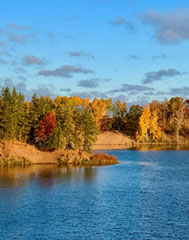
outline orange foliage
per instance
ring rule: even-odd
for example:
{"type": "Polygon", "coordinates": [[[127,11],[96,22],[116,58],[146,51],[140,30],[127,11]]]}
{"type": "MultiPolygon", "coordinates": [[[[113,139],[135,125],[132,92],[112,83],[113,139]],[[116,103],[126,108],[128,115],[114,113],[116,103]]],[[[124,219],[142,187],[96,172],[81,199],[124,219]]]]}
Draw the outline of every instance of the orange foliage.
{"type": "Polygon", "coordinates": [[[91,110],[97,124],[99,125],[99,121],[101,120],[104,115],[106,111],[106,104],[103,99],[99,100],[96,97],[91,104],[90,107],[91,105],[91,110]]]}
{"type": "Polygon", "coordinates": [[[44,115],[43,119],[39,121],[39,129],[36,130],[37,139],[42,141],[46,141],[48,136],[55,130],[56,124],[56,117],[54,113],[52,112],[48,112],[48,113],[44,115]]]}

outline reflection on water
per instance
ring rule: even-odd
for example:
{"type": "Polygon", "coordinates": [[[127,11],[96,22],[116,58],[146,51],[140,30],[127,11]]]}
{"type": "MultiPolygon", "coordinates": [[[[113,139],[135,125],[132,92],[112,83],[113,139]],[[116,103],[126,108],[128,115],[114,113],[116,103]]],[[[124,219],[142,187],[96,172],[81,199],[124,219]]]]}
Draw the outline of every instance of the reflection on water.
{"type": "Polygon", "coordinates": [[[38,166],[33,166],[26,168],[8,168],[0,169],[0,240],[31,240],[35,239],[42,240],[70,240],[74,239],[89,240],[99,240],[103,239],[108,240],[138,240],[142,239],[157,240],[188,240],[189,232],[189,151],[174,151],[170,150],[156,151],[116,150],[118,151],[105,151],[117,157],[121,164],[100,167],[72,168],[60,168],[54,165],[38,166]]]}
{"type": "Polygon", "coordinates": [[[111,149],[118,150],[135,150],[146,151],[150,151],[154,150],[154,151],[171,150],[189,150],[189,145],[185,144],[187,145],[182,144],[184,145],[170,144],[172,145],[164,144],[147,144],[145,145],[129,147],[122,145],[100,145],[99,148],[100,146],[99,150],[95,150],[94,152],[101,152],[102,150],[106,151],[111,151],[111,149]]]}
{"type": "Polygon", "coordinates": [[[154,150],[155,151],[170,150],[189,150],[189,145],[142,145],[144,146],[139,146],[131,148],[128,149],[133,150],[148,151],[154,150]]]}
{"type": "Polygon", "coordinates": [[[35,165],[29,167],[23,168],[19,167],[11,168],[0,168],[0,188],[8,188],[12,187],[23,186],[34,179],[41,185],[45,186],[49,186],[55,184],[56,181],[62,182],[66,179],[67,180],[72,180],[77,182],[79,180],[87,181],[91,181],[95,178],[97,173],[96,168],[90,167],[81,168],[81,167],[66,168],[62,167],[58,167],[54,165],[35,165]]]}

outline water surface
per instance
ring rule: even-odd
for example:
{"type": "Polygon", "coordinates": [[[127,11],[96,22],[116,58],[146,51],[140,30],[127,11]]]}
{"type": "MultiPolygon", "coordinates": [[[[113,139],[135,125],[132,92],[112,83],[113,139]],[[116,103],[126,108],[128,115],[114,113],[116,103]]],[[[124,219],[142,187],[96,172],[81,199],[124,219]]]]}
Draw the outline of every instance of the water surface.
{"type": "Polygon", "coordinates": [[[128,240],[136,240],[140,239],[151,240],[155,239],[174,240],[189,239],[189,151],[147,151],[125,150],[118,150],[116,151],[105,151],[118,157],[120,164],[116,165],[100,167],[78,168],[59,168],[55,166],[34,166],[27,168],[14,168],[0,169],[0,239],[4,240],[8,239],[29,240],[46,240],[53,239],[60,240],[89,239],[99,240],[103,239],[128,240]]]}

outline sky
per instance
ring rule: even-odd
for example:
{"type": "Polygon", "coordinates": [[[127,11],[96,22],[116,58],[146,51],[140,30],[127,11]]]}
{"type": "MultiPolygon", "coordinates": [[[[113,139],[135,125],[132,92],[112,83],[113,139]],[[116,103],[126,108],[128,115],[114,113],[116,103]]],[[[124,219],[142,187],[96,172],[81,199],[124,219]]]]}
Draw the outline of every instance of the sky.
{"type": "Polygon", "coordinates": [[[105,98],[120,99],[128,104],[139,104],[143,105],[154,100],[162,101],[176,96],[182,97],[185,99],[189,98],[189,63],[188,59],[189,41],[189,0],[161,0],[157,1],[147,0],[40,0],[27,1],[23,0],[7,0],[1,2],[0,13],[1,18],[0,25],[0,87],[7,86],[11,88],[16,87],[17,91],[22,91],[29,100],[35,91],[38,96],[49,96],[53,98],[57,96],[76,96],[95,98],[105,98]]]}

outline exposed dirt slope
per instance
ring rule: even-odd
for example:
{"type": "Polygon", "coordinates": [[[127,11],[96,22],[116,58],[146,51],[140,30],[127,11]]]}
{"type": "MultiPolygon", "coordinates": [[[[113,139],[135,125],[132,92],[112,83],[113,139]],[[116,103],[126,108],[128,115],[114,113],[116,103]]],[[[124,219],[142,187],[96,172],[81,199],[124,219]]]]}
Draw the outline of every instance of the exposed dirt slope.
{"type": "Polygon", "coordinates": [[[0,141],[0,166],[12,165],[16,165],[39,164],[54,164],[79,166],[88,165],[105,165],[119,163],[115,157],[105,154],[94,154],[82,151],[76,150],[58,150],[50,152],[41,151],[37,149],[33,146],[22,143],[15,141],[0,141]]]}
{"type": "Polygon", "coordinates": [[[127,147],[131,147],[135,145],[135,141],[129,137],[118,132],[102,132],[104,133],[100,133],[97,137],[97,140],[93,146],[93,150],[108,149],[122,149],[127,147]]]}
{"type": "Polygon", "coordinates": [[[0,143],[1,148],[0,153],[1,153],[1,157],[5,159],[14,159],[14,160],[19,162],[20,160],[25,159],[29,162],[33,164],[56,164],[57,162],[57,158],[58,158],[60,154],[58,151],[50,152],[46,152],[40,151],[33,146],[22,143],[15,141],[6,141],[0,143]]]}
{"type": "Polygon", "coordinates": [[[137,146],[154,145],[189,145],[189,139],[181,136],[180,135],[179,140],[178,144],[175,136],[167,135],[165,135],[165,140],[161,142],[145,142],[143,143],[137,142],[133,139],[119,132],[103,132],[98,135],[97,140],[93,146],[93,150],[112,149],[121,149],[133,147],[137,146]]]}

